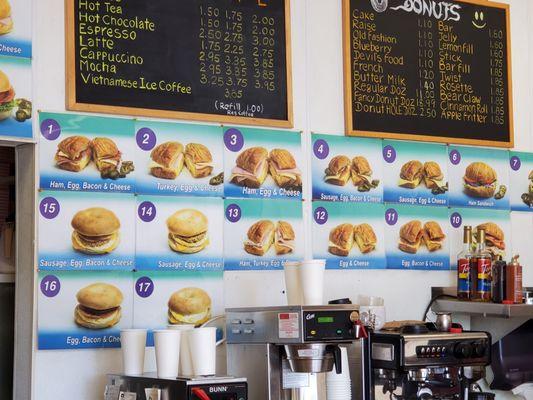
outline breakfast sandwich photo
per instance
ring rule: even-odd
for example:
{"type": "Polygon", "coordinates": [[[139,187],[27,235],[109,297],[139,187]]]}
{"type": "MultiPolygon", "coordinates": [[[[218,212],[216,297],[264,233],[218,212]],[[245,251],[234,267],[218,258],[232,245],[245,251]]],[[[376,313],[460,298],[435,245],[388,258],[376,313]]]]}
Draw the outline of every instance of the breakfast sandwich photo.
{"type": "Polygon", "coordinates": [[[376,139],[347,137],[343,136],[312,134],[312,162],[313,200],[352,202],[378,203],[383,201],[383,184],[382,153],[381,141],[376,139]]]}
{"type": "Polygon", "coordinates": [[[135,124],[135,131],[136,151],[139,168],[137,179],[137,193],[153,195],[223,197],[224,172],[222,130],[221,126],[211,125],[173,123],[139,120],[135,124]]]}
{"type": "MultiPolygon", "coordinates": [[[[0,55],[0,135],[3,136],[19,138],[33,138],[33,129],[34,113],[32,101],[33,89],[32,70],[31,59],[19,57],[5,57],[0,55]]],[[[0,54],[1,50],[2,37],[0,34],[0,54]]]]}
{"type": "Polygon", "coordinates": [[[145,270],[218,271],[223,269],[223,200],[211,197],[206,198],[140,195],[137,198],[136,229],[136,265],[138,270],[145,270]]]}
{"type": "Polygon", "coordinates": [[[509,187],[510,185],[509,195],[511,210],[516,211],[524,211],[533,212],[533,153],[529,152],[516,152],[512,151],[510,154],[510,167],[509,172],[510,176],[509,187]]]}
{"type": "Polygon", "coordinates": [[[135,159],[134,124],[133,120],[114,118],[85,116],[71,114],[49,113],[39,113],[41,138],[40,143],[40,185],[42,189],[67,191],[135,193],[136,164],[135,159]]]}
{"type": "Polygon", "coordinates": [[[32,4],[31,0],[0,0],[0,55],[5,56],[11,56],[19,58],[32,58],[32,28],[34,25],[31,12],[32,4]]]}
{"type": "Polygon", "coordinates": [[[304,163],[301,145],[301,133],[297,132],[251,128],[225,128],[223,137],[225,154],[224,161],[224,175],[225,179],[224,190],[224,197],[247,198],[301,199],[303,181],[302,170],[304,163]]]}
{"type": "Polygon", "coordinates": [[[319,202],[313,202],[312,240],[313,258],[326,260],[326,269],[386,269],[385,238],[383,227],[384,206],[380,204],[351,204],[339,202],[319,202]]]}
{"type": "Polygon", "coordinates": [[[61,192],[41,191],[39,195],[39,214],[38,269],[43,270],[73,270],[77,271],[98,270],[115,270],[130,271],[134,269],[135,249],[135,198],[132,194],[112,193],[92,193],[89,197],[86,193],[76,192],[61,192]]]}
{"type": "Polygon", "coordinates": [[[385,166],[385,191],[384,198],[386,202],[404,204],[428,206],[448,206],[448,180],[447,163],[448,159],[446,146],[438,144],[404,142],[400,141],[384,140],[383,145],[382,155],[385,166]]]}
{"type": "Polygon", "coordinates": [[[37,325],[37,340],[39,350],[95,348],[113,348],[120,347],[120,330],[133,328],[133,280],[131,272],[105,271],[57,271],[51,272],[41,271],[39,275],[37,300],[39,309],[37,325]]]}

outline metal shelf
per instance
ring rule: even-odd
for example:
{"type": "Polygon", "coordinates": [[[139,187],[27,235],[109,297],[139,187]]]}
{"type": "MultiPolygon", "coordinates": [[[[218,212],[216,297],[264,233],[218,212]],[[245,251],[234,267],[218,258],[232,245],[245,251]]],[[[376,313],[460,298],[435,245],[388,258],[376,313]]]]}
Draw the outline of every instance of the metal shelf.
{"type": "MultiPolygon", "coordinates": [[[[473,316],[503,318],[525,318],[529,317],[533,318],[533,305],[520,304],[514,305],[510,305],[491,303],[487,303],[467,302],[444,298],[436,300],[433,304],[432,311],[437,312],[447,312],[465,314],[473,316]]],[[[441,294],[451,294],[456,288],[433,288],[432,292],[434,296],[441,294]]]]}

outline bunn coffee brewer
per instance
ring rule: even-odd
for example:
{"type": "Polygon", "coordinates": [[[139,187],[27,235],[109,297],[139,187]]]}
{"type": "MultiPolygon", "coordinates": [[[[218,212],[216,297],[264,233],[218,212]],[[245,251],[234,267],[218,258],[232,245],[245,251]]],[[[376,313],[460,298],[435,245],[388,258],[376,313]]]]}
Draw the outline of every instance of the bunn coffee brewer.
{"type": "MultiPolygon", "coordinates": [[[[352,358],[357,340],[367,334],[359,320],[358,306],[337,304],[325,306],[291,306],[260,308],[227,309],[227,348],[228,374],[247,377],[248,382],[249,398],[256,400],[290,400],[303,398],[321,400],[326,399],[325,390],[325,373],[335,369],[339,373],[342,368],[339,345],[348,346],[349,358],[352,358]]],[[[361,375],[355,372],[356,368],[350,368],[353,399],[361,399],[357,392],[362,386],[361,375]]]]}
{"type": "Polygon", "coordinates": [[[429,325],[408,325],[393,331],[382,331],[371,334],[372,397],[376,400],[411,400],[424,399],[447,400],[460,400],[467,399],[469,382],[465,374],[465,367],[484,367],[490,364],[491,336],[485,332],[463,332],[459,333],[439,332],[435,330],[429,325]]]}

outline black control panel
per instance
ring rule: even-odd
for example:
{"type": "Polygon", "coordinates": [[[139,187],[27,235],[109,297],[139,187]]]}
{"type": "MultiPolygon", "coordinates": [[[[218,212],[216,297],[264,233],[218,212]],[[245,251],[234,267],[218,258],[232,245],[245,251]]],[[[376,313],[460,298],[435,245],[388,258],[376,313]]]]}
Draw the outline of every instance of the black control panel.
{"type": "Polygon", "coordinates": [[[334,311],[304,311],[303,315],[304,325],[304,337],[307,342],[328,340],[329,341],[349,341],[353,340],[355,335],[354,330],[354,324],[351,320],[352,311],[336,310],[334,311]]]}
{"type": "Polygon", "coordinates": [[[189,386],[188,400],[248,400],[247,393],[247,383],[233,383],[231,384],[219,384],[197,385],[193,385],[189,386]]]}
{"type": "Polygon", "coordinates": [[[442,343],[432,344],[425,346],[416,346],[417,358],[442,358],[462,360],[469,359],[475,359],[482,358],[488,355],[489,349],[489,343],[485,340],[480,340],[476,341],[459,341],[448,343],[442,343]]]}

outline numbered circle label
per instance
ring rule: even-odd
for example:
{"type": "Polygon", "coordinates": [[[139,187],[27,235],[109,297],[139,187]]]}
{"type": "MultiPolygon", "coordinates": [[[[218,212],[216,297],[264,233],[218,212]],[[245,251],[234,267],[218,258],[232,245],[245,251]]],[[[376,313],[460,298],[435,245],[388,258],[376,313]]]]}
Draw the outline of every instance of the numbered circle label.
{"type": "Polygon", "coordinates": [[[459,228],[462,224],[462,215],[457,212],[453,212],[450,217],[450,221],[451,225],[455,228],[459,228]]]}
{"type": "Polygon", "coordinates": [[[53,197],[46,197],[40,202],[39,209],[42,216],[47,219],[53,219],[58,216],[58,215],[60,211],[60,205],[58,201],[53,197]]]}
{"type": "Polygon", "coordinates": [[[449,154],[449,158],[451,163],[454,165],[458,165],[461,161],[461,155],[459,151],[457,150],[452,150],[449,154]]]}
{"type": "Polygon", "coordinates": [[[56,296],[59,294],[61,286],[60,281],[56,276],[52,275],[47,275],[41,280],[40,287],[41,291],[44,296],[51,298],[56,296]]]}
{"type": "Polygon", "coordinates": [[[393,146],[389,145],[388,145],[383,148],[383,159],[388,163],[393,163],[396,159],[397,155],[396,151],[393,146]]]}
{"type": "Polygon", "coordinates": [[[392,208],[389,208],[385,213],[385,220],[388,225],[393,226],[398,222],[398,214],[396,210],[392,208]]]}
{"type": "Polygon", "coordinates": [[[150,222],[154,220],[156,216],[157,210],[156,212],[156,207],[153,203],[148,201],[143,201],[138,207],[138,215],[141,220],[145,222],[150,222]]]}
{"type": "Polygon", "coordinates": [[[230,204],[226,209],[226,216],[227,220],[233,223],[237,222],[241,219],[242,215],[242,211],[240,207],[236,204],[230,204]]]}
{"type": "Polygon", "coordinates": [[[149,297],[153,294],[154,288],[154,284],[152,280],[148,277],[145,276],[140,278],[136,281],[135,288],[136,292],[139,297],[145,298],[149,297]]]}
{"type": "Polygon", "coordinates": [[[244,139],[242,133],[238,129],[232,128],[224,132],[224,142],[227,149],[233,152],[238,152],[243,148],[244,144],[244,139]]]}
{"type": "Polygon", "coordinates": [[[41,122],[40,129],[42,136],[48,140],[52,141],[57,139],[60,136],[61,132],[61,128],[59,124],[56,120],[52,119],[47,119],[41,122]]]}
{"type": "Polygon", "coordinates": [[[138,130],[136,134],[136,140],[138,147],[145,151],[151,150],[155,147],[157,140],[156,135],[152,129],[144,127],[138,130]]]}
{"type": "Polygon", "coordinates": [[[328,214],[327,210],[323,207],[317,207],[314,212],[314,219],[316,223],[320,225],[324,225],[328,220],[329,215],[328,214]]]}
{"type": "Polygon", "coordinates": [[[328,157],[330,151],[328,143],[324,140],[323,139],[319,139],[314,142],[313,149],[314,154],[317,158],[322,160],[328,157]]]}
{"type": "Polygon", "coordinates": [[[510,165],[512,170],[516,171],[520,170],[521,166],[521,161],[519,157],[517,156],[512,156],[510,159],[510,165]]]}

